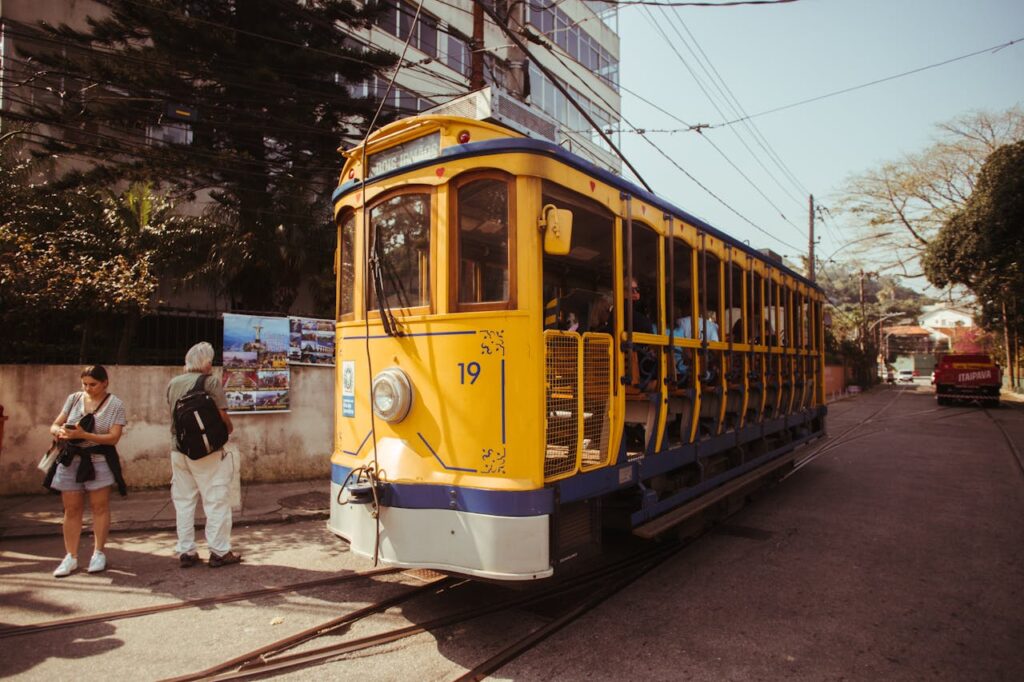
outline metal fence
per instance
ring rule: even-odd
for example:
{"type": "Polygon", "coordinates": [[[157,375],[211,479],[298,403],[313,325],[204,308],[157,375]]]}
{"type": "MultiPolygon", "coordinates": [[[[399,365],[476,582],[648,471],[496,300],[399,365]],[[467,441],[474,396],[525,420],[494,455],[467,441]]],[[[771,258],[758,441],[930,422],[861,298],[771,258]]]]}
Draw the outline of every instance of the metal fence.
{"type": "MultiPolygon", "coordinates": [[[[98,364],[121,365],[182,365],[186,351],[197,342],[210,341],[217,352],[216,364],[220,364],[223,329],[222,311],[159,308],[141,316],[113,313],[91,313],[86,316],[67,311],[13,315],[0,315],[0,364],[98,364]]],[[[245,313],[282,317],[286,313],[245,313]]]]}

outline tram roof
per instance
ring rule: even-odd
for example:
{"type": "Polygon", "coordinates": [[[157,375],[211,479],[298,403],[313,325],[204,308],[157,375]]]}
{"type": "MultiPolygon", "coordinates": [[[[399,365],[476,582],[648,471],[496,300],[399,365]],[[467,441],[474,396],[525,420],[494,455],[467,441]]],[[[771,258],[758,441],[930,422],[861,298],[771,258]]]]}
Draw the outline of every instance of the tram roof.
{"type": "MultiPolygon", "coordinates": [[[[487,156],[513,152],[526,152],[544,155],[558,160],[605,183],[661,209],[664,213],[669,213],[762,261],[768,261],[771,266],[820,291],[818,285],[780,262],[773,262],[763,253],[725,233],[655,194],[550,142],[523,137],[509,137],[455,145],[442,149],[439,155],[400,167],[370,178],[370,183],[443,161],[476,156],[487,156]]],[[[333,193],[332,204],[359,187],[361,181],[354,179],[341,184],[333,193]]]]}

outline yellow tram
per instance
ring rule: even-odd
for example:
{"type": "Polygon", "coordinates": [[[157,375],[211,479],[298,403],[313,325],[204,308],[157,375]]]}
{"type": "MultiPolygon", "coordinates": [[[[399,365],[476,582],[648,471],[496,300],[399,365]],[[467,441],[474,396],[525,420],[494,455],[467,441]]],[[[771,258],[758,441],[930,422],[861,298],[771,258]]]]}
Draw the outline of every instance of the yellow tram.
{"type": "Polygon", "coordinates": [[[332,463],[331,530],[350,541],[353,551],[393,565],[430,568],[489,579],[526,580],[548,577],[567,561],[599,547],[603,528],[616,526],[649,536],[729,486],[777,474],[792,461],[794,447],[825,433],[822,293],[812,282],[663,200],[554,145],[490,123],[448,116],[424,115],[398,121],[374,133],[364,145],[349,151],[333,204],[338,228],[336,427],[332,463]]]}

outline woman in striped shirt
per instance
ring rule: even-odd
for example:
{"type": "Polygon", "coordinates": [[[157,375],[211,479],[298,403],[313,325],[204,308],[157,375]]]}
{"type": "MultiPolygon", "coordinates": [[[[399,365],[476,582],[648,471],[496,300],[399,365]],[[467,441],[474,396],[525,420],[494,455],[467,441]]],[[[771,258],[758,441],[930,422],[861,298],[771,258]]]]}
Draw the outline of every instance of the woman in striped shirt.
{"type": "Polygon", "coordinates": [[[82,391],[69,395],[60,413],[49,429],[53,436],[68,443],[68,447],[48,475],[44,485],[61,492],[64,506],[63,537],[67,554],[54,573],[54,577],[66,577],[78,568],[78,547],[82,529],[85,497],[87,492],[92,512],[95,547],[87,572],[94,573],[106,570],[107,561],[103,551],[110,525],[109,505],[111,486],[117,485],[121,494],[126,494],[116,446],[126,422],[125,407],[121,400],[107,391],[109,380],[104,366],[96,365],[85,368],[81,374],[82,391]]]}

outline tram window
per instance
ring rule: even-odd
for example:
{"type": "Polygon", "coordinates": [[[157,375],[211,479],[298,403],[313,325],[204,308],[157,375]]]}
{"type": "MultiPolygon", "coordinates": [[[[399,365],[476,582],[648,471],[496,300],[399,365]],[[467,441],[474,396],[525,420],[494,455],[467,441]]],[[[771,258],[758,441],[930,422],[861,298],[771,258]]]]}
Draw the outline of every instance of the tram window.
{"type": "MultiPolygon", "coordinates": [[[[370,209],[371,235],[371,248],[376,252],[379,268],[380,283],[386,295],[385,302],[388,307],[403,308],[430,305],[429,278],[431,223],[431,194],[418,192],[400,194],[386,199],[370,209]]],[[[368,307],[373,309],[378,307],[377,293],[370,274],[366,287],[368,307]]]]}
{"type": "Polygon", "coordinates": [[[552,183],[544,182],[541,206],[550,204],[573,212],[572,248],[568,255],[560,256],[543,254],[543,280],[544,328],[589,332],[612,333],[614,325],[613,269],[614,265],[614,218],[608,210],[596,202],[552,183]]]}
{"type": "Polygon", "coordinates": [[[779,316],[780,320],[778,332],[780,339],[780,345],[791,348],[794,347],[794,335],[792,327],[792,293],[791,289],[783,284],[779,285],[779,316]]]}
{"type": "Polygon", "coordinates": [[[672,242],[672,254],[674,282],[669,282],[667,276],[665,298],[667,307],[670,303],[673,307],[670,320],[674,336],[694,338],[695,331],[691,325],[684,329],[683,320],[687,319],[692,320],[694,316],[692,295],[693,291],[693,267],[692,262],[693,248],[683,241],[675,238],[672,242]],[[670,291],[674,291],[674,295],[670,297],[670,291]]]}
{"type": "Polygon", "coordinates": [[[509,184],[505,179],[487,178],[471,180],[457,188],[455,212],[458,228],[458,304],[506,302],[510,300],[509,231],[509,184]]]}
{"type": "Polygon", "coordinates": [[[634,332],[645,333],[653,333],[660,327],[659,292],[659,235],[651,228],[634,220],[632,227],[632,253],[633,257],[632,274],[638,286],[638,291],[634,293],[624,275],[624,291],[628,300],[633,300],[634,332]]]}
{"type": "Polygon", "coordinates": [[[701,316],[697,324],[697,338],[706,337],[706,341],[719,341],[722,337],[719,324],[721,317],[721,305],[723,300],[720,283],[721,260],[709,251],[703,250],[698,255],[698,270],[701,274],[699,281],[700,290],[698,296],[698,306],[701,316]]]}
{"type": "Polygon", "coordinates": [[[762,276],[755,273],[753,277],[752,292],[748,292],[748,297],[753,313],[751,317],[751,324],[749,327],[749,333],[752,343],[759,345],[764,345],[763,333],[764,317],[764,297],[763,290],[764,280],[762,276]]]}
{"type": "Polygon", "coordinates": [[[354,311],[355,253],[355,224],[354,213],[349,212],[340,222],[340,264],[338,300],[338,319],[351,319],[354,311]]]}
{"type": "Polygon", "coordinates": [[[740,252],[733,250],[733,262],[727,269],[726,283],[725,323],[723,328],[726,332],[727,339],[735,343],[744,343],[746,336],[744,332],[744,317],[742,309],[745,272],[735,260],[743,256],[740,252]]]}
{"type": "Polygon", "coordinates": [[[813,305],[810,301],[809,297],[802,297],[802,319],[803,317],[802,331],[803,347],[806,349],[812,349],[814,346],[814,339],[812,331],[813,317],[813,305]]]}
{"type": "Polygon", "coordinates": [[[779,336],[783,331],[779,314],[779,300],[780,288],[778,283],[769,277],[766,283],[765,320],[766,331],[765,332],[767,346],[779,346],[779,336]]]}

